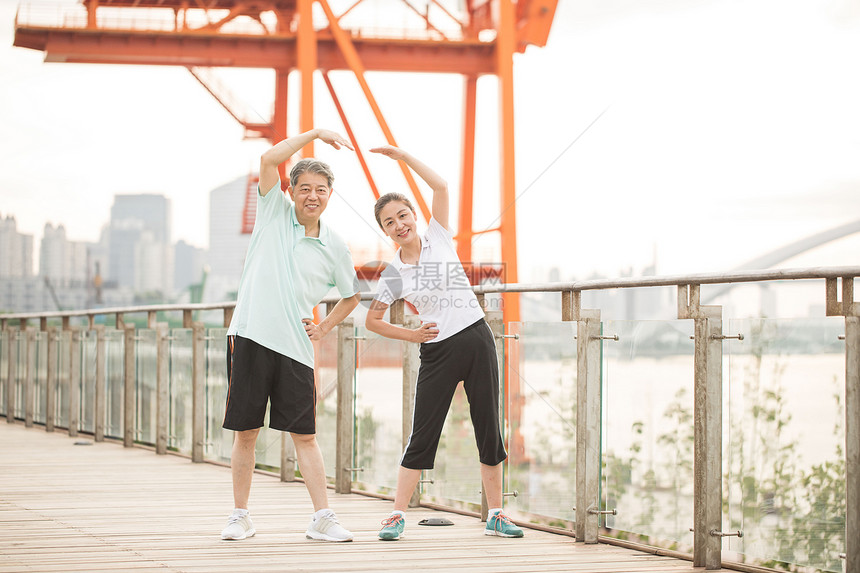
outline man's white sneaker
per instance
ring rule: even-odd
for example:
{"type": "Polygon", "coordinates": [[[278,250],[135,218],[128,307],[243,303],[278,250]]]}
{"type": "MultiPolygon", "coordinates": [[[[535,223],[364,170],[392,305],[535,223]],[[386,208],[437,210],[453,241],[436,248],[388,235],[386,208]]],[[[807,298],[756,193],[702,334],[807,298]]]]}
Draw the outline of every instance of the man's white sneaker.
{"type": "Polygon", "coordinates": [[[329,510],[321,516],[312,520],[306,532],[306,537],[312,539],[337,542],[353,541],[353,534],[340,525],[333,511],[329,510]]]}
{"type": "Polygon", "coordinates": [[[229,518],[226,527],[222,530],[221,537],[224,540],[241,540],[255,535],[255,530],[249,514],[234,512],[229,518]]]}

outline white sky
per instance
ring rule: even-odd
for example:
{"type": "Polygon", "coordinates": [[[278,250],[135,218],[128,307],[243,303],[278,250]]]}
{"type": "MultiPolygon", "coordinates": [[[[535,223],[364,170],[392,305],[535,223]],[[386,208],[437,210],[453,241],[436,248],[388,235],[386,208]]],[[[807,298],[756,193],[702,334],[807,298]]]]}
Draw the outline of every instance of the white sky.
{"type": "MultiPolygon", "coordinates": [[[[544,280],[547,268],[558,266],[564,279],[600,272],[613,277],[631,267],[638,272],[657,253],[659,274],[726,270],[791,241],[860,218],[860,6],[847,0],[561,0],[548,46],[516,56],[516,134],[520,280],[544,280]],[[570,143],[605,108],[609,110],[568,150],[570,143]]],[[[37,253],[44,223],[64,224],[70,239],[96,241],[117,193],[162,193],[173,201],[173,238],[207,247],[208,191],[254,169],[266,143],[242,140],[242,130],[183,68],[42,63],[43,53],[12,47],[16,0],[0,0],[0,216],[15,215],[19,231],[35,235],[37,253]]],[[[370,74],[368,79],[398,141],[449,179],[455,205],[458,192],[462,84],[457,76],[370,74]]],[[[336,195],[326,215],[352,243],[375,245],[371,195],[355,158],[344,152],[332,153],[318,145],[317,155],[333,163],[336,195]]],[[[495,79],[480,80],[475,227],[490,226],[498,215],[497,129],[495,79]]],[[[352,77],[346,72],[331,75],[364,149],[384,142],[352,77]]],[[[271,72],[234,70],[220,74],[233,91],[266,117],[269,113],[273,90],[271,72]]],[[[860,242],[854,238],[794,261],[786,266],[860,265],[860,242]]],[[[385,192],[406,186],[390,159],[374,157],[370,166],[385,192]]],[[[321,81],[317,83],[317,125],[344,132],[321,81]]],[[[493,248],[496,240],[489,234],[475,242],[476,253],[493,248]]]]}

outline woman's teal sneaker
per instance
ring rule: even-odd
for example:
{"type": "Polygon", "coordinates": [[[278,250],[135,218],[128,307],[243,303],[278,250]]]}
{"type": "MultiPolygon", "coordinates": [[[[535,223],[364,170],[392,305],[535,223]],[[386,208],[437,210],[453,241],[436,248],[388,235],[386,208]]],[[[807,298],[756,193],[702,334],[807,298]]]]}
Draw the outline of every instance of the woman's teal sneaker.
{"type": "Polygon", "coordinates": [[[484,534],[510,538],[519,538],[524,536],[523,530],[514,524],[507,516],[499,512],[488,517],[484,534]]]}
{"type": "Polygon", "coordinates": [[[379,532],[378,536],[380,540],[398,540],[403,533],[405,525],[405,521],[402,515],[398,513],[394,513],[389,517],[382,521],[383,528],[379,532]]]}

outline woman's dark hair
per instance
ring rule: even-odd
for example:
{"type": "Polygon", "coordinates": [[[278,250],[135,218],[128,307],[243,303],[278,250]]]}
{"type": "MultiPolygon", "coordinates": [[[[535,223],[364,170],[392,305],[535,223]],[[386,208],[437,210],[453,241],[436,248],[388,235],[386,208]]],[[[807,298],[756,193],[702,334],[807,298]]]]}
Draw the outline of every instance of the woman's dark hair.
{"type": "Polygon", "coordinates": [[[378,224],[382,229],[382,224],[380,218],[380,211],[389,203],[395,201],[402,201],[414,214],[415,210],[410,200],[404,195],[400,193],[392,192],[393,193],[388,193],[380,197],[375,204],[374,213],[378,224]]]}

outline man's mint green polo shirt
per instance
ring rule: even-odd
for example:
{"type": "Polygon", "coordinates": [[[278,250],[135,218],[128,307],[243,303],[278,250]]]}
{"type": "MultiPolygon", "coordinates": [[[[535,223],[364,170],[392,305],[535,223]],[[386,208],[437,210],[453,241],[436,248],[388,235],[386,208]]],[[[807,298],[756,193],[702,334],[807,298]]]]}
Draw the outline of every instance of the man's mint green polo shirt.
{"type": "Polygon", "coordinates": [[[313,309],[334,286],[342,298],[349,298],[358,292],[358,285],[350,252],[345,242],[320,220],[319,238],[305,236],[305,228],[296,219],[294,206],[287,193],[281,192],[279,181],[265,196],[261,196],[258,188],[256,218],[239,286],[237,302],[227,334],[250,339],[263,346],[313,368],[314,362],[313,346],[301,322],[302,318],[313,318],[313,309]]]}

